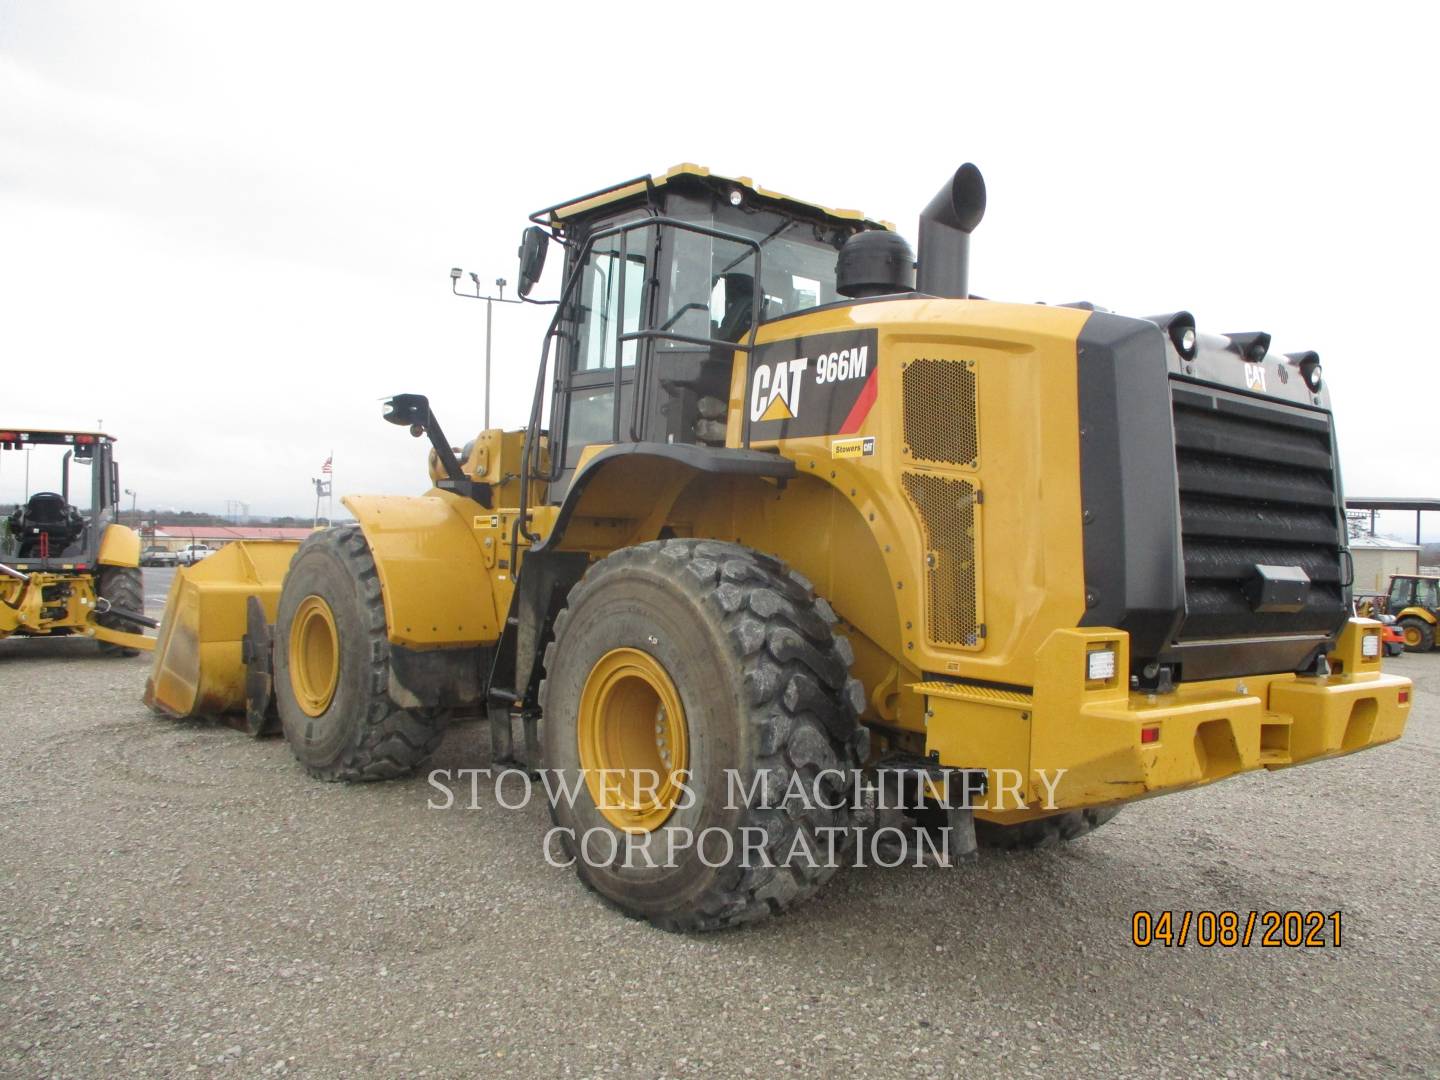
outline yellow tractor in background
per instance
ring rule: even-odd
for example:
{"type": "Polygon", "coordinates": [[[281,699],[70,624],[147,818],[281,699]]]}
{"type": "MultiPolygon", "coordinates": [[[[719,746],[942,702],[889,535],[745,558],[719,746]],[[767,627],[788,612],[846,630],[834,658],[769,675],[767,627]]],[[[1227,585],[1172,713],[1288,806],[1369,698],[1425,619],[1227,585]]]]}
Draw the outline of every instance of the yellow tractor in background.
{"type": "Polygon", "coordinates": [[[154,639],[143,635],[143,628],[158,625],[145,615],[138,533],[113,521],[121,490],[113,451],[114,437],[98,431],[25,430],[0,427],[0,638],[85,636],[98,640],[101,651],[132,656],[154,647],[154,639]],[[34,490],[51,480],[59,490],[34,490]]]}
{"type": "Polygon", "coordinates": [[[963,165],[920,216],[918,258],[890,225],[684,165],[539,210],[521,241],[520,295],[529,298],[553,244],[565,261],[525,430],[486,430],[457,450],[422,394],[395,395],[384,418],[430,440],[430,491],[414,497],[349,496],[356,521],[291,545],[238,544],[176,576],[146,700],[166,715],[241,715],[257,735],[278,724],[304,768],[323,780],[404,777],[428,760],[452,718],[479,713],[489,720],[494,764],[515,760],[577,785],[551,802],[556,843],[590,887],[627,912],[671,929],[708,929],[758,918],[812,896],[835,870],[809,842],[840,835],[842,846],[896,818],[875,778],[893,770],[907,786],[899,813],[917,830],[946,831],[951,853],[1048,845],[1092,831],[1130,800],[1348,753],[1399,738],[1410,710],[1410,681],[1381,672],[1379,623],[1351,617],[1346,532],[1328,393],[1316,353],[1276,353],[1266,333],[1203,334],[1187,312],[1132,319],[1084,304],[1010,304],[970,297],[967,246],[986,204],[979,170],[963,165]]]}
{"type": "Polygon", "coordinates": [[[1393,618],[1402,638],[1406,651],[1427,652],[1434,648],[1440,620],[1440,575],[1393,575],[1385,599],[1385,611],[1393,618]]]}

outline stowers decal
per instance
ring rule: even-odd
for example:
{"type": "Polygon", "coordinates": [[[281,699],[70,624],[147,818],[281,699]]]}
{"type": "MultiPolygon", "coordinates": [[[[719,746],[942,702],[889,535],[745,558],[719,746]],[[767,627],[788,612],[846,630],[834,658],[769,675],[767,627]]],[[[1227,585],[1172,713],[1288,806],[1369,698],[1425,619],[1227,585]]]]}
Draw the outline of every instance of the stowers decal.
{"type": "Polygon", "coordinates": [[[874,328],[794,338],[757,346],[750,359],[747,403],[751,443],[776,439],[857,433],[876,400],[878,353],[877,332],[874,328]]]}

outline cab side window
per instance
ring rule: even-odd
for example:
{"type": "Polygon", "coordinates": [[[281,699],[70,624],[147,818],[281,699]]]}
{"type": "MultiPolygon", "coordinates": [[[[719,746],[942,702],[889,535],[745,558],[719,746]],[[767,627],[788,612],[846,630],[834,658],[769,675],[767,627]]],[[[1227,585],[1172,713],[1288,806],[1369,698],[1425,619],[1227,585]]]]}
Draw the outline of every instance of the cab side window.
{"type": "MultiPolygon", "coordinates": [[[[645,254],[631,251],[624,254],[624,274],[618,237],[606,242],[610,250],[594,252],[587,262],[581,284],[581,317],[578,349],[575,354],[575,372],[589,372],[613,369],[615,365],[617,336],[640,330],[646,267],[645,254]],[[623,306],[621,302],[621,276],[624,280],[623,306]]],[[[627,341],[622,344],[623,366],[634,366],[637,341],[627,341]]]]}
{"type": "Polygon", "coordinates": [[[1392,580],[1386,607],[1391,614],[1395,613],[1409,605],[1414,583],[1412,579],[1398,578],[1392,580]]]}
{"type": "Polygon", "coordinates": [[[620,341],[622,335],[638,332],[646,323],[647,285],[655,230],[644,228],[598,240],[580,271],[581,279],[576,286],[574,318],[575,332],[569,362],[564,468],[572,470],[582,450],[590,444],[609,443],[614,439],[616,359],[621,369],[621,431],[627,430],[634,393],[634,375],[639,341],[620,341]]]}
{"type": "Polygon", "coordinates": [[[1433,580],[1417,580],[1415,584],[1415,594],[1414,605],[1431,610],[1440,609],[1440,582],[1433,580]]]}

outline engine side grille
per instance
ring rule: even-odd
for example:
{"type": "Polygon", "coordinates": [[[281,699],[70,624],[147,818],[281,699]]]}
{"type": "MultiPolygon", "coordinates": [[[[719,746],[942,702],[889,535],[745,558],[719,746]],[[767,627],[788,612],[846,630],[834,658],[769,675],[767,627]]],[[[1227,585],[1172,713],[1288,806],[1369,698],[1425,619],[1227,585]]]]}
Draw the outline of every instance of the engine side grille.
{"type": "Polygon", "coordinates": [[[979,454],[976,379],[973,361],[918,359],[906,364],[902,374],[905,448],[911,460],[976,468],[979,454]]]}
{"type": "Polygon", "coordinates": [[[926,548],[926,618],[928,639],[936,646],[977,648],[980,640],[980,577],[977,554],[980,509],[976,486],[967,480],[928,473],[906,472],[902,477],[905,491],[922,519],[926,548]]]}
{"type": "Polygon", "coordinates": [[[1321,633],[1332,631],[1345,614],[1337,485],[1329,416],[1282,406],[1265,405],[1176,384],[1172,394],[1187,613],[1179,634],[1179,642],[1270,635],[1321,633]],[[1306,607],[1296,612],[1256,612],[1245,591],[1257,564],[1299,566],[1312,582],[1306,607]]]}

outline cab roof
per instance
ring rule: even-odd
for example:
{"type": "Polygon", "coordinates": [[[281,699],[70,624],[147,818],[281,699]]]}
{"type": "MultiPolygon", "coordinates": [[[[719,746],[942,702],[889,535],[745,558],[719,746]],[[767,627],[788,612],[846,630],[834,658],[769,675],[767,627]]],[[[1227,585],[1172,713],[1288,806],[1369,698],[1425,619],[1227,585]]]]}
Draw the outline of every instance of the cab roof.
{"type": "MultiPolygon", "coordinates": [[[[51,443],[65,441],[73,441],[73,436],[88,435],[95,439],[104,439],[112,442],[116,441],[115,436],[93,429],[50,429],[0,424],[0,434],[14,434],[22,437],[14,441],[51,443]]],[[[6,439],[0,439],[0,441],[13,441],[6,439]]]]}
{"type": "Polygon", "coordinates": [[[531,215],[532,222],[562,230],[567,221],[609,205],[641,195],[649,189],[660,189],[679,178],[695,178],[745,190],[764,200],[816,212],[838,221],[860,224],[869,228],[895,231],[892,223],[868,218],[859,210],[832,208],[792,197],[763,188],[749,177],[725,177],[712,173],[708,167],[691,163],[682,163],[671,168],[660,176],[641,176],[538,211],[531,215]]]}

